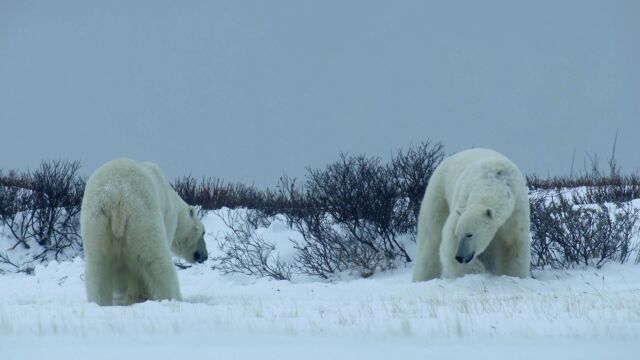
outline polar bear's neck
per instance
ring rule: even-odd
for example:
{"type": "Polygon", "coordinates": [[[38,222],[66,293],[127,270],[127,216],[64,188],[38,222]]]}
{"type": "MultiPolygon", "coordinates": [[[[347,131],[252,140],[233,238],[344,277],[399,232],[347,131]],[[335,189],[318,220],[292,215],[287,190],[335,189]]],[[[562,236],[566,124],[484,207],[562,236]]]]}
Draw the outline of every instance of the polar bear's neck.
{"type": "Polygon", "coordinates": [[[178,219],[178,227],[186,223],[189,217],[189,207],[187,203],[174,191],[173,193],[174,201],[178,219]]]}

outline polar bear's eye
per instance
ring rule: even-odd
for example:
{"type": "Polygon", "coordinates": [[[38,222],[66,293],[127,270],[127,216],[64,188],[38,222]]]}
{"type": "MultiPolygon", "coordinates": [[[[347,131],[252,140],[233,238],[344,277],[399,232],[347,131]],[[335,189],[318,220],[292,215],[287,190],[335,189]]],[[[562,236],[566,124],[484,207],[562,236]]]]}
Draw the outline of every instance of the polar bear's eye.
{"type": "Polygon", "coordinates": [[[492,209],[486,209],[485,214],[488,218],[493,218],[494,212],[492,209]]]}
{"type": "Polygon", "coordinates": [[[464,237],[469,238],[473,236],[471,233],[468,233],[464,235],[466,236],[464,237]]]}

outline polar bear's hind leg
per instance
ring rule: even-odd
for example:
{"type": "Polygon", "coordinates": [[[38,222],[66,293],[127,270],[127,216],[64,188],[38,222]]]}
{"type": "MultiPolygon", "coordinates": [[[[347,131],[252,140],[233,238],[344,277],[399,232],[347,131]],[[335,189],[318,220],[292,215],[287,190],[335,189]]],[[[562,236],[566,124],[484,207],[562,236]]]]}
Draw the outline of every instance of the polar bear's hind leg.
{"type": "MultiPolygon", "coordinates": [[[[112,270],[113,264],[113,260],[100,254],[94,253],[90,251],[86,251],[85,256],[85,276],[84,280],[86,285],[86,292],[88,301],[104,306],[113,305],[113,286],[114,282],[112,270]]],[[[109,240],[93,239],[94,243],[100,243],[109,240]]]]}

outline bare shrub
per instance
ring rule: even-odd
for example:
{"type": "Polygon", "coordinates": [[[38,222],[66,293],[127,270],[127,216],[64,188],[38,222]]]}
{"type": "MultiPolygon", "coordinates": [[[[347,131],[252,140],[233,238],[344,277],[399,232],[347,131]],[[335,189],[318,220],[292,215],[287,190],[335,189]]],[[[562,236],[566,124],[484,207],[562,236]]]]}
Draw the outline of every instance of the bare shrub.
{"type": "Polygon", "coordinates": [[[338,161],[328,165],[325,169],[309,169],[305,185],[296,189],[294,184],[281,183],[281,196],[291,199],[291,211],[285,213],[289,223],[302,234],[303,240],[294,242],[297,251],[296,266],[301,273],[327,278],[332,274],[348,270],[356,271],[363,277],[369,276],[377,270],[382,270],[396,266],[397,261],[411,261],[404,246],[398,239],[398,228],[405,228],[405,225],[398,226],[398,222],[404,222],[404,216],[396,214],[396,207],[400,197],[389,169],[381,164],[379,159],[362,156],[348,156],[342,153],[338,161]]]}
{"type": "Polygon", "coordinates": [[[0,186],[0,221],[11,234],[15,240],[15,244],[11,249],[21,246],[25,249],[30,249],[37,244],[40,250],[31,261],[38,262],[45,262],[51,260],[65,260],[78,254],[81,250],[81,242],[79,234],[79,215],[84,187],[84,180],[78,177],[79,162],[57,161],[43,161],[39,168],[32,172],[18,175],[14,172],[8,177],[2,177],[2,186],[0,186]]]}
{"type": "Polygon", "coordinates": [[[32,212],[33,220],[31,228],[36,241],[46,249],[40,256],[44,261],[49,254],[57,260],[67,248],[81,247],[81,240],[79,234],[79,215],[85,183],[77,174],[80,167],[79,162],[54,161],[50,162],[43,162],[39,168],[32,175],[32,212]]]}
{"type": "Polygon", "coordinates": [[[30,275],[34,273],[35,266],[33,264],[33,260],[29,260],[22,262],[23,261],[18,261],[11,259],[9,255],[5,252],[0,252],[0,265],[4,265],[0,267],[0,275],[7,273],[7,270],[4,270],[3,267],[7,267],[12,270],[8,272],[15,273],[24,273],[30,275]]]}
{"type": "Polygon", "coordinates": [[[573,192],[574,200],[575,204],[589,204],[613,202],[626,202],[640,198],[640,177],[636,174],[630,175],[604,176],[597,176],[589,175],[585,177],[572,178],[566,177],[557,177],[549,179],[543,179],[539,178],[534,175],[526,177],[531,190],[555,190],[583,188],[582,192],[573,192]]]}
{"type": "Polygon", "coordinates": [[[215,210],[225,207],[233,209],[238,208],[259,208],[263,206],[264,200],[264,193],[254,187],[236,183],[237,184],[226,183],[222,180],[217,178],[196,180],[193,176],[186,176],[181,178],[176,179],[172,185],[174,189],[188,204],[198,206],[203,210],[215,210]]]}
{"type": "Polygon", "coordinates": [[[444,157],[443,145],[439,143],[433,143],[426,141],[415,147],[410,147],[406,152],[398,151],[391,161],[389,167],[394,180],[394,184],[397,188],[401,196],[405,196],[409,202],[408,206],[411,212],[405,215],[408,219],[405,230],[414,229],[416,226],[421,204],[428,182],[436,168],[442,161],[444,157]]]}
{"type": "Polygon", "coordinates": [[[375,233],[366,226],[361,226],[355,234],[345,230],[343,226],[338,226],[326,215],[314,214],[308,217],[294,220],[294,228],[302,235],[303,240],[294,242],[294,247],[297,251],[295,259],[295,265],[298,272],[327,279],[338,273],[347,271],[352,272],[354,271],[364,278],[372,275],[378,270],[383,270],[395,267],[397,259],[384,254],[375,247],[376,240],[375,233]]]}
{"type": "Polygon", "coordinates": [[[532,229],[532,266],[537,267],[568,268],[578,265],[599,267],[610,261],[622,263],[628,259],[633,250],[632,238],[636,235],[639,214],[639,210],[633,208],[630,203],[599,204],[591,205],[575,205],[567,195],[557,192],[548,196],[536,196],[531,199],[532,229]]]}
{"type": "Polygon", "coordinates": [[[285,174],[279,180],[275,191],[268,190],[267,200],[268,198],[267,206],[260,210],[267,215],[284,214],[288,220],[289,226],[293,226],[292,219],[301,218],[313,213],[323,213],[323,209],[316,208],[316,205],[309,202],[303,185],[299,183],[297,179],[290,177],[285,174]]]}
{"type": "Polygon", "coordinates": [[[15,171],[11,171],[5,176],[0,168],[0,223],[4,224],[7,220],[11,221],[15,216],[18,213],[26,209],[29,204],[26,200],[28,197],[31,184],[30,178],[25,174],[19,174],[15,171]]]}
{"type": "Polygon", "coordinates": [[[324,170],[310,170],[306,184],[307,198],[317,208],[322,208],[336,223],[341,224],[354,240],[359,242],[382,254],[389,259],[399,256],[411,261],[404,248],[397,240],[398,230],[406,229],[404,212],[396,213],[398,202],[404,200],[394,183],[394,177],[387,167],[382,166],[379,159],[362,156],[349,157],[342,154],[340,160],[327,166],[324,170]],[[377,237],[375,241],[366,238],[377,237]]]}
{"type": "Polygon", "coordinates": [[[293,265],[288,262],[282,261],[275,252],[275,244],[265,241],[261,236],[256,234],[249,211],[243,214],[239,212],[226,211],[218,214],[218,215],[230,231],[224,234],[222,238],[218,240],[218,247],[224,254],[214,258],[216,264],[214,268],[224,273],[240,273],[251,276],[268,277],[280,280],[290,280],[292,272],[293,265]]]}
{"type": "MultiPolygon", "coordinates": [[[[388,269],[411,261],[404,244],[406,239],[414,240],[417,217],[426,185],[435,168],[443,159],[442,145],[431,143],[427,141],[404,152],[400,151],[394,156],[389,164],[384,164],[376,157],[340,155],[339,160],[321,169],[308,169],[303,183],[285,175],[281,177],[275,189],[263,192],[251,216],[241,220],[254,228],[276,214],[283,214],[289,226],[301,234],[302,239],[292,240],[296,254],[293,264],[296,272],[328,279],[336,273],[351,271],[366,277],[377,271],[388,269]]],[[[230,247],[237,251],[255,252],[259,245],[256,241],[251,248],[230,247]]]]}
{"type": "Polygon", "coordinates": [[[600,157],[596,154],[586,154],[588,160],[583,166],[583,170],[575,176],[572,167],[571,176],[544,178],[534,175],[527,176],[527,182],[530,190],[554,190],[584,188],[583,192],[574,192],[574,204],[596,204],[612,202],[626,202],[640,198],[640,178],[637,174],[623,175],[620,167],[616,158],[617,136],[617,131],[610,156],[606,160],[606,166],[604,170],[600,163],[600,157]]]}
{"type": "Polygon", "coordinates": [[[607,179],[608,184],[589,187],[585,188],[584,192],[575,195],[574,202],[577,204],[585,204],[619,202],[626,202],[640,198],[640,179],[635,175],[630,176],[607,179]]]}

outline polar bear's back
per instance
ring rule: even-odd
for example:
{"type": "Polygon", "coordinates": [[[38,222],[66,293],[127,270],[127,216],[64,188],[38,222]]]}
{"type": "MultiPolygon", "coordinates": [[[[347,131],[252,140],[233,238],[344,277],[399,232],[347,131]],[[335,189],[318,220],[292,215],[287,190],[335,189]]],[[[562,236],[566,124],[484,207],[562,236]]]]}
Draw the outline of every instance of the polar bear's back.
{"type": "MultiPolygon", "coordinates": [[[[525,187],[524,178],[515,164],[503,155],[493,150],[479,148],[458,152],[443,161],[434,174],[448,180],[443,182],[445,196],[451,203],[455,203],[460,199],[466,197],[467,194],[459,192],[469,190],[480,185],[487,180],[491,186],[495,185],[495,176],[501,179],[504,184],[510,187],[525,187]],[[491,175],[491,179],[486,177],[491,175]]],[[[521,190],[517,190],[514,192],[521,192],[521,190]]]]}
{"type": "Polygon", "coordinates": [[[82,208],[83,211],[91,211],[95,207],[106,207],[107,203],[116,198],[125,197],[124,200],[130,204],[141,203],[140,205],[149,208],[154,207],[155,194],[157,191],[157,182],[141,165],[134,161],[129,159],[116,159],[105,164],[96,170],[89,178],[86,185],[82,208]]]}
{"type": "Polygon", "coordinates": [[[503,155],[493,150],[480,148],[465,150],[452,155],[443,161],[440,168],[447,173],[445,175],[449,178],[459,178],[460,174],[464,171],[476,164],[492,162],[497,163],[503,162],[512,164],[510,160],[503,155]]]}
{"type": "MultiPolygon", "coordinates": [[[[156,173],[151,165],[146,163],[140,164],[132,160],[123,158],[110,161],[99,168],[89,178],[86,185],[82,204],[81,219],[81,228],[84,237],[84,229],[109,226],[113,236],[123,238],[126,224],[131,216],[146,216],[153,212],[161,211],[167,208],[167,204],[170,200],[165,189],[166,181],[161,173],[156,173]]],[[[89,242],[92,235],[87,234],[89,242]]]]}

